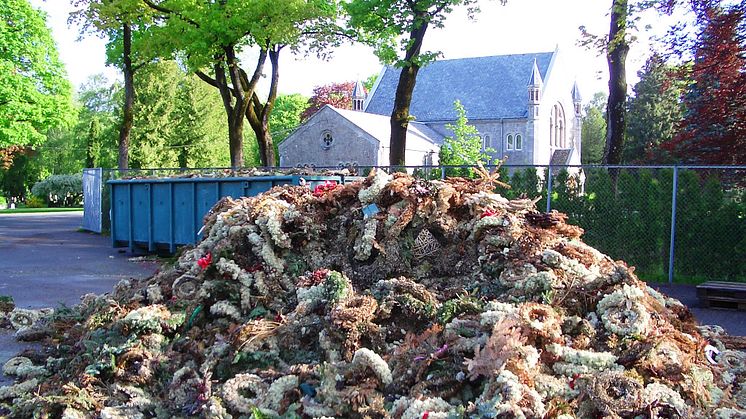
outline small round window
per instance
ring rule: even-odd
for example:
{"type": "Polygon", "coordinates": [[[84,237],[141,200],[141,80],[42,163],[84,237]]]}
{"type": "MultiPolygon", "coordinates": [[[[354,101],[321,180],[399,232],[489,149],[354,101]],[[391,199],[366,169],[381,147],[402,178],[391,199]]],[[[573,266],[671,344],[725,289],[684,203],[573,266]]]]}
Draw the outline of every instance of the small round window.
{"type": "Polygon", "coordinates": [[[334,141],[334,139],[331,132],[329,131],[324,131],[322,134],[322,148],[327,149],[331,148],[332,145],[334,141]]]}

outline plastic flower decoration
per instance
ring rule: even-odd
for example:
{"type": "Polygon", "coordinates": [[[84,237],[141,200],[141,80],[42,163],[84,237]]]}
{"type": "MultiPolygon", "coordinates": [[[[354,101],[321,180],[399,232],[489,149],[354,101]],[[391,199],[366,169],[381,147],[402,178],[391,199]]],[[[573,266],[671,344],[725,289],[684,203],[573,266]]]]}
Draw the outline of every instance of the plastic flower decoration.
{"type": "Polygon", "coordinates": [[[313,194],[315,197],[319,197],[323,195],[328,191],[330,191],[336,188],[337,186],[337,182],[332,180],[328,180],[321,184],[317,185],[314,189],[313,194]]]}
{"type": "Polygon", "coordinates": [[[210,252],[209,252],[204,256],[197,260],[198,265],[204,270],[212,263],[212,256],[210,252]]]}
{"type": "Polygon", "coordinates": [[[481,216],[481,218],[484,218],[489,216],[493,216],[497,215],[497,212],[489,208],[485,209],[481,216]]]}

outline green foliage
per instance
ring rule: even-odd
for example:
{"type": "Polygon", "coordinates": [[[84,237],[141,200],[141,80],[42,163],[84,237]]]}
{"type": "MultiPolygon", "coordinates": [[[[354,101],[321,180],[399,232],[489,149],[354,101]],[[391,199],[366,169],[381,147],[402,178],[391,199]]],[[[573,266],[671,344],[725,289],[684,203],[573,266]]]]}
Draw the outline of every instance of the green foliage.
{"type": "Polygon", "coordinates": [[[40,182],[36,183],[31,190],[32,194],[42,199],[51,206],[71,207],[80,205],[83,196],[82,177],[81,173],[73,175],[53,175],[40,182]]]}
{"type": "MultiPolygon", "coordinates": [[[[484,165],[488,164],[490,157],[488,153],[492,149],[482,150],[482,141],[476,128],[468,123],[466,116],[466,111],[462,104],[457,100],[454,104],[454,108],[457,114],[457,118],[455,124],[446,124],[446,128],[453,132],[453,136],[446,137],[440,150],[439,159],[440,164],[445,165],[475,165],[478,161],[484,165]]],[[[473,169],[467,168],[450,168],[445,171],[448,176],[462,176],[469,177],[473,176],[473,169]]]]}
{"type": "Polygon", "coordinates": [[[403,67],[413,64],[421,66],[433,61],[441,54],[437,51],[420,51],[415,39],[420,31],[424,34],[423,28],[432,27],[442,28],[447,17],[455,6],[467,6],[470,18],[479,10],[475,0],[353,0],[342,4],[348,15],[348,25],[360,41],[374,47],[375,54],[385,63],[403,67]]]}
{"type": "Polygon", "coordinates": [[[119,122],[119,109],[121,101],[117,96],[121,85],[111,83],[100,73],[89,78],[80,88],[76,96],[77,122],[68,128],[50,130],[47,141],[38,148],[38,155],[34,160],[35,164],[43,168],[46,173],[59,174],[80,172],[84,167],[111,167],[116,165],[116,140],[119,122]]]}
{"type": "Polygon", "coordinates": [[[36,196],[31,196],[27,197],[25,204],[26,209],[27,208],[44,208],[46,205],[44,199],[36,196]]]}
{"type": "Polygon", "coordinates": [[[627,128],[627,135],[623,155],[623,161],[629,163],[659,160],[662,158],[655,155],[661,144],[671,140],[676,133],[678,125],[683,116],[684,108],[681,99],[688,81],[680,76],[685,72],[679,68],[666,64],[662,57],[653,54],[647,61],[643,69],[638,72],[639,81],[634,87],[634,96],[628,99],[627,128]]]}
{"type": "Polygon", "coordinates": [[[72,92],[49,29],[45,23],[45,16],[39,11],[33,9],[27,0],[6,0],[0,8],[0,149],[12,145],[37,145],[43,143],[48,128],[67,125],[75,117],[71,98],[72,92]]]}
{"type": "Polygon", "coordinates": [[[19,201],[23,201],[31,187],[36,182],[48,174],[44,169],[34,162],[33,153],[20,153],[14,156],[10,168],[6,170],[0,170],[0,192],[7,198],[19,201]]]}
{"type": "MultiPolygon", "coordinates": [[[[568,214],[570,222],[585,229],[583,241],[616,259],[625,261],[636,268],[636,274],[643,279],[657,279],[667,276],[670,240],[672,170],[629,170],[619,172],[617,190],[613,189],[611,176],[606,169],[586,170],[586,180],[583,193],[578,193],[577,181],[566,172],[560,172],[553,180],[552,208],[568,214]]],[[[710,279],[746,281],[746,267],[742,262],[746,256],[746,206],[743,189],[733,188],[719,178],[718,174],[679,170],[675,263],[675,279],[687,282],[692,278],[698,281],[710,279]]]]}
{"type": "Polygon", "coordinates": [[[471,314],[482,313],[484,304],[481,300],[469,295],[461,295],[453,299],[444,302],[436,313],[436,319],[439,324],[444,325],[448,323],[455,318],[462,314],[471,314]]]}
{"type": "Polygon", "coordinates": [[[378,78],[378,74],[372,74],[367,78],[363,81],[363,85],[367,93],[370,93],[378,78]]]}
{"type": "Polygon", "coordinates": [[[197,79],[196,76],[187,74],[174,61],[163,61],[142,68],[135,82],[137,94],[135,105],[135,115],[131,138],[131,167],[137,168],[158,167],[223,167],[229,165],[229,153],[227,145],[224,140],[227,136],[227,128],[223,122],[221,101],[216,91],[197,79]]]}
{"type": "Polygon", "coordinates": [[[605,110],[607,98],[605,93],[597,92],[593,97],[590,103],[586,105],[581,127],[582,149],[581,162],[584,164],[598,164],[602,162],[606,132],[605,110]]]}
{"type": "Polygon", "coordinates": [[[279,95],[275,103],[270,119],[270,126],[272,130],[272,137],[276,145],[279,144],[293,132],[301,124],[301,115],[308,105],[309,99],[299,94],[290,94],[288,95],[279,95]]]}

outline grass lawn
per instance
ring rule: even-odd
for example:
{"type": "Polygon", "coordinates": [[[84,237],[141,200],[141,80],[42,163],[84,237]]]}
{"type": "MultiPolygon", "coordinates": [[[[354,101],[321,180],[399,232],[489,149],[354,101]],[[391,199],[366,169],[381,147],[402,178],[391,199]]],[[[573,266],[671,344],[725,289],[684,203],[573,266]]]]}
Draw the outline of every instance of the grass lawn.
{"type": "Polygon", "coordinates": [[[63,212],[82,211],[84,208],[17,208],[13,209],[0,209],[0,215],[6,214],[25,213],[36,213],[59,212],[63,212]]]}

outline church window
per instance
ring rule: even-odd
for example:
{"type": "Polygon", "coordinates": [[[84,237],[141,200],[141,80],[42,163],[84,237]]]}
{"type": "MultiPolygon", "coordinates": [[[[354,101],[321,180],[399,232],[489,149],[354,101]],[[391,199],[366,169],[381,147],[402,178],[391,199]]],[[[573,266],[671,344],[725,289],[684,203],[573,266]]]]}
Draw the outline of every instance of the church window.
{"type": "Polygon", "coordinates": [[[566,148],[565,115],[561,104],[558,103],[553,106],[550,116],[550,145],[559,148],[566,148]]]}
{"type": "Polygon", "coordinates": [[[485,150],[490,147],[491,147],[491,142],[490,144],[491,139],[489,134],[485,134],[483,137],[483,142],[482,146],[483,150],[485,150]]]}
{"type": "Polygon", "coordinates": [[[512,134],[508,134],[507,137],[507,142],[506,149],[509,150],[513,150],[514,148],[514,141],[513,136],[512,134]]]}
{"type": "Polygon", "coordinates": [[[324,149],[330,149],[334,141],[334,139],[331,132],[327,130],[322,133],[322,148],[324,149]]]}
{"type": "Polygon", "coordinates": [[[516,134],[515,139],[515,150],[518,151],[522,150],[522,137],[520,134],[516,134]]]}

